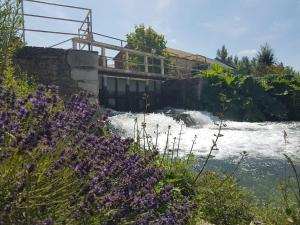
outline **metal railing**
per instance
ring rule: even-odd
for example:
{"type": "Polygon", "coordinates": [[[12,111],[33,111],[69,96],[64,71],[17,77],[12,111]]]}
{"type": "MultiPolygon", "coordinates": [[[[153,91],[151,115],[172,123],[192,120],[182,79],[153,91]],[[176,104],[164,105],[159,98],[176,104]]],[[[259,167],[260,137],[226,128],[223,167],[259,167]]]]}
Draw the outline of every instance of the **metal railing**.
{"type": "MultiPolygon", "coordinates": [[[[93,31],[92,16],[92,10],[87,8],[42,1],[38,0],[22,0],[22,16],[24,17],[40,18],[40,19],[61,21],[79,24],[77,32],[66,32],[49,30],[45,30],[29,28],[25,28],[25,22],[23,25],[24,42],[25,40],[25,32],[36,32],[69,36],[71,37],[58,43],[52,44],[50,48],[56,47],[69,42],[72,42],[72,49],[84,50],[93,51],[93,48],[100,48],[101,55],[100,56],[99,66],[102,68],[122,70],[126,72],[136,72],[150,74],[171,75],[182,78],[186,76],[201,72],[201,70],[194,69],[187,65],[185,67],[172,64],[164,57],[154,54],[135,50],[127,48],[126,45],[127,41],[122,39],[98,33],[93,31]],[[24,2],[29,2],[37,4],[41,4],[80,10],[86,12],[84,19],[75,19],[42,15],[29,13],[24,12],[24,2]],[[113,45],[106,42],[101,42],[93,40],[95,37],[108,39],[118,42],[118,45],[113,45]],[[113,50],[116,55],[112,56],[106,53],[113,50]]],[[[191,57],[200,57],[202,56],[191,55],[191,57]]]]}
{"type": "Polygon", "coordinates": [[[187,76],[202,72],[203,71],[191,67],[191,65],[181,66],[170,64],[168,59],[162,56],[150,53],[135,50],[127,48],[96,41],[76,37],[72,39],[73,45],[73,49],[79,49],[80,44],[90,45],[95,48],[100,48],[101,55],[100,53],[99,67],[103,68],[119,70],[124,70],[124,72],[136,72],[149,74],[172,75],[178,77],[183,78],[187,76]],[[108,55],[107,52],[108,50],[117,52],[114,57],[108,55]]]}
{"type": "MultiPolygon", "coordinates": [[[[87,8],[80,7],[62,4],[55,3],[36,0],[22,0],[22,7],[21,14],[22,12],[23,21],[25,21],[26,17],[38,18],[43,19],[61,21],[73,23],[77,23],[81,26],[77,33],[73,32],[64,32],[58,31],[37,29],[27,28],[25,26],[25,22],[23,22],[23,27],[22,27],[24,42],[25,42],[26,32],[35,32],[61,35],[70,36],[88,37],[92,32],[92,10],[87,8]],[[86,16],[83,20],[67,18],[50,16],[41,15],[37,14],[27,13],[24,10],[24,2],[29,2],[37,4],[45,5],[49,5],[53,6],[66,8],[80,10],[86,12],[86,16]]],[[[51,45],[54,46],[58,46],[59,44],[66,43],[66,42],[72,40],[70,39],[66,40],[68,41],[64,41],[57,44],[51,45]]],[[[88,49],[91,50],[93,49],[88,49]]]]}

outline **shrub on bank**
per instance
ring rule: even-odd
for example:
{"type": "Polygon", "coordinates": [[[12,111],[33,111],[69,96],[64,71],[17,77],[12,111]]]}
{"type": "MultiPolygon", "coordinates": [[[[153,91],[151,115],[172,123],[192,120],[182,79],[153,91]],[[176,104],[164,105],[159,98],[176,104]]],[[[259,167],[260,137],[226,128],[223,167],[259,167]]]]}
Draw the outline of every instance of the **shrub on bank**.
{"type": "Polygon", "coordinates": [[[231,71],[214,64],[211,69],[198,76],[208,80],[208,85],[206,85],[201,96],[200,107],[202,109],[216,114],[223,111],[225,118],[231,120],[256,122],[254,121],[266,121],[299,120],[300,94],[300,86],[299,77],[286,75],[282,76],[276,75],[271,75],[261,78],[257,78],[252,76],[238,75],[234,75],[231,71]],[[226,108],[225,111],[223,107],[224,102],[223,99],[225,98],[226,108]],[[220,95],[224,96],[221,99],[220,95]]]}
{"type": "Polygon", "coordinates": [[[181,195],[172,185],[162,184],[165,173],[154,164],[156,153],[150,153],[145,156],[137,153],[130,153],[131,140],[122,140],[118,137],[112,136],[108,138],[94,134],[99,134],[104,122],[96,115],[96,108],[89,104],[87,96],[83,94],[76,95],[66,104],[61,103],[54,87],[47,89],[40,87],[33,93],[23,98],[17,98],[13,90],[4,87],[2,81],[0,85],[0,219],[0,224],[136,224],[186,224],[190,217],[190,212],[194,206],[188,197],[181,195]]]}

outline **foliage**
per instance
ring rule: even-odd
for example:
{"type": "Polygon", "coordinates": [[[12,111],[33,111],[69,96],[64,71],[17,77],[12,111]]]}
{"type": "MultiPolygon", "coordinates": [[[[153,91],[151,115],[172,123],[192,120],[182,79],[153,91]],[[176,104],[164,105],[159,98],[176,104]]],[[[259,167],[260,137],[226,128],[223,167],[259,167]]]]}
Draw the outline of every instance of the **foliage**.
{"type": "Polygon", "coordinates": [[[283,76],[290,75],[295,76],[299,76],[300,73],[294,70],[292,67],[286,66],[281,62],[276,63],[276,59],[275,56],[274,51],[268,43],[263,44],[265,45],[260,46],[260,50],[258,52],[256,56],[251,59],[247,56],[243,56],[240,60],[237,56],[234,57],[229,55],[227,48],[223,44],[222,48],[217,50],[217,54],[216,58],[224,63],[225,63],[237,69],[233,72],[237,75],[247,75],[245,76],[252,75],[258,77],[263,77],[269,75],[274,75],[283,76]]]}
{"type": "Polygon", "coordinates": [[[163,172],[154,164],[155,152],[144,156],[138,153],[130,154],[130,140],[123,140],[114,136],[107,138],[97,135],[103,126],[103,122],[95,114],[96,108],[89,104],[87,96],[82,94],[74,96],[67,105],[62,106],[54,88],[46,89],[39,87],[37,91],[24,98],[17,98],[14,92],[0,85],[0,169],[5,172],[0,174],[0,207],[1,215],[0,224],[88,224],[185,224],[189,217],[189,213],[193,206],[189,200],[181,195],[170,185],[160,183],[164,176],[163,172]]]}
{"type": "Polygon", "coordinates": [[[8,0],[1,0],[0,3],[0,77],[4,72],[5,68],[10,65],[11,61],[11,57],[14,51],[18,47],[23,45],[19,37],[18,31],[22,24],[22,19],[20,15],[20,9],[21,5],[20,1],[8,0]]]}
{"type": "MultiPolygon", "coordinates": [[[[169,58],[169,55],[166,49],[167,42],[165,38],[162,34],[157,33],[152,27],[146,27],[142,24],[137,26],[136,24],[134,32],[127,34],[127,46],[128,48],[145,52],[162,56],[166,57],[165,64],[170,64],[171,62],[169,58]]],[[[149,72],[153,72],[158,73],[160,72],[160,60],[153,58],[148,58],[149,68],[149,72]]],[[[137,66],[143,70],[144,61],[144,57],[134,56],[130,56],[130,61],[132,66],[137,66]]],[[[166,66],[166,74],[168,69],[166,66]]]]}
{"type": "Polygon", "coordinates": [[[201,96],[200,105],[201,110],[209,111],[217,114],[222,111],[222,103],[219,97],[220,95],[224,96],[227,107],[225,114],[225,118],[228,119],[246,121],[263,121],[268,120],[272,121],[281,120],[299,120],[300,92],[300,84],[298,76],[287,76],[270,75],[259,78],[251,76],[239,75],[234,74],[233,72],[217,65],[212,65],[212,69],[204,72],[198,77],[205,78],[208,82],[208,84],[203,92],[201,96]]]}
{"type": "Polygon", "coordinates": [[[257,54],[257,61],[259,65],[267,66],[271,66],[275,64],[275,58],[274,51],[268,43],[263,44],[265,45],[260,46],[260,49],[257,54]]]}
{"type": "Polygon", "coordinates": [[[204,218],[210,222],[220,225],[227,225],[250,224],[252,218],[250,201],[251,203],[251,198],[249,194],[237,185],[232,177],[223,177],[220,175],[210,172],[200,178],[199,183],[198,182],[199,187],[197,190],[197,202],[199,202],[202,216],[204,218]]]}
{"type": "Polygon", "coordinates": [[[224,44],[221,48],[222,49],[218,49],[217,52],[217,59],[218,59],[223,62],[227,62],[228,60],[228,51],[226,47],[225,46],[224,44]]]}
{"type": "Polygon", "coordinates": [[[135,26],[135,31],[131,33],[127,34],[127,39],[128,43],[127,47],[133,49],[145,52],[152,53],[154,49],[156,54],[161,55],[163,55],[164,51],[166,48],[167,41],[166,41],[164,36],[160,34],[159,34],[151,27],[146,28],[144,25],[137,25],[139,26],[135,26]]]}
{"type": "Polygon", "coordinates": [[[3,83],[4,87],[8,89],[14,90],[16,97],[25,97],[27,96],[36,89],[36,85],[33,79],[27,76],[27,74],[23,73],[17,69],[11,66],[9,66],[4,70],[3,77],[4,78],[3,83]]]}

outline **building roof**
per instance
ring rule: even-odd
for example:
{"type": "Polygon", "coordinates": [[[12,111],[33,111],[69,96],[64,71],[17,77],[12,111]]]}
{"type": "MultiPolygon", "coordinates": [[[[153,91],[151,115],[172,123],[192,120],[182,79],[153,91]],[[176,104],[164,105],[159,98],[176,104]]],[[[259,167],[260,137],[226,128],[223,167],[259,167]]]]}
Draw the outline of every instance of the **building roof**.
{"type": "MultiPolygon", "coordinates": [[[[179,58],[193,61],[198,62],[212,64],[217,64],[224,67],[229,69],[234,70],[235,68],[220,61],[216,59],[212,59],[204,56],[202,55],[192,53],[177,49],[171,48],[167,48],[167,52],[169,53],[171,57],[175,57],[179,58]]],[[[120,57],[123,53],[122,52],[118,52],[118,53],[114,58],[116,59],[120,57]]],[[[126,44],[125,49],[127,46],[126,44]]]]}
{"type": "Polygon", "coordinates": [[[203,62],[207,62],[206,61],[207,58],[205,56],[199,55],[184,51],[176,49],[171,48],[167,48],[167,51],[171,56],[180,58],[184,58],[188,60],[203,62]]]}
{"type": "Polygon", "coordinates": [[[176,57],[188,60],[194,61],[211,64],[217,64],[226,68],[233,69],[235,68],[222,62],[218,60],[209,58],[201,55],[188,52],[172,48],[167,48],[168,53],[173,57],[176,57]]]}

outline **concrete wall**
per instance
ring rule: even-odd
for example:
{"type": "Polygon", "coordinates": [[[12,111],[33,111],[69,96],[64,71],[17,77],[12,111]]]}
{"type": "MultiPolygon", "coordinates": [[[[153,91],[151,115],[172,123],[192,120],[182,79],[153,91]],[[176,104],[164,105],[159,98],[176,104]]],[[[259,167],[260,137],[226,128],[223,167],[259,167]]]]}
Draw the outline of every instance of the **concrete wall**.
{"type": "Polygon", "coordinates": [[[161,104],[165,106],[176,108],[186,109],[190,109],[199,110],[201,98],[201,95],[204,87],[207,83],[207,79],[198,79],[194,78],[194,79],[172,80],[168,80],[163,83],[162,88],[162,95],[161,104]]]}
{"type": "Polygon", "coordinates": [[[150,111],[158,109],[162,107],[161,102],[161,89],[162,81],[152,80],[147,80],[127,78],[108,76],[110,75],[100,74],[100,104],[106,107],[116,109],[120,111],[127,111],[138,112],[145,111],[147,101],[147,110],[150,111]],[[147,97],[147,100],[144,98],[147,97]]]}
{"type": "Polygon", "coordinates": [[[122,111],[144,111],[146,107],[145,103],[147,102],[148,111],[154,110],[170,106],[171,107],[191,109],[198,109],[201,96],[202,89],[206,82],[197,79],[171,80],[166,81],[146,79],[135,79],[131,78],[129,73],[127,78],[114,75],[100,74],[98,70],[99,60],[98,52],[91,52],[75,50],[68,50],[48,48],[30,47],[26,47],[18,52],[15,56],[14,61],[16,65],[20,66],[22,70],[33,76],[40,83],[47,85],[51,84],[59,86],[60,93],[63,97],[67,98],[81,90],[85,90],[91,92],[94,97],[92,100],[96,101],[100,100],[100,105],[122,111]],[[147,100],[144,99],[147,95],[147,100]]]}
{"type": "Polygon", "coordinates": [[[17,52],[14,58],[14,63],[27,73],[35,78],[37,82],[47,85],[51,84],[59,86],[60,94],[66,98],[70,97],[72,94],[77,93],[81,90],[85,90],[90,92],[97,98],[99,91],[98,68],[98,52],[91,52],[75,50],[69,50],[49,48],[31,47],[25,47],[17,52]]]}

